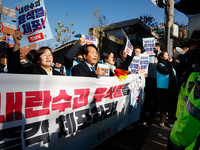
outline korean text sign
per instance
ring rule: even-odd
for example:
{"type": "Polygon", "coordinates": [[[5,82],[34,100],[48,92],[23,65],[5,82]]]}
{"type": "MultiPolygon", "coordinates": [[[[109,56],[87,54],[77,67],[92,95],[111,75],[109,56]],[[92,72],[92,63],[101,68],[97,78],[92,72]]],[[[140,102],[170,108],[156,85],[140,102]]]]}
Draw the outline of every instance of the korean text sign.
{"type": "Polygon", "coordinates": [[[132,75],[133,74],[138,73],[138,72],[140,68],[139,61],[140,63],[140,57],[134,56],[130,65],[128,69],[129,71],[129,73],[130,71],[132,75]]]}
{"type": "Polygon", "coordinates": [[[97,43],[97,38],[96,37],[92,37],[87,35],[82,34],[82,35],[85,39],[85,44],[94,44],[97,48],[98,41],[97,43]]]}
{"type": "Polygon", "coordinates": [[[21,149],[25,150],[46,149],[67,149],[71,150],[78,149],[91,149],[113,135],[113,134],[135,121],[139,120],[140,116],[139,110],[135,109],[132,113],[128,113],[130,106],[132,91],[132,86],[136,87],[134,80],[138,79],[132,77],[136,75],[130,75],[120,83],[117,77],[95,78],[74,77],[56,76],[33,75],[11,74],[0,74],[0,81],[4,86],[0,86],[0,149],[21,149]]]}
{"type": "Polygon", "coordinates": [[[154,52],[153,51],[155,47],[155,38],[143,38],[143,46],[145,49],[146,53],[150,55],[154,55],[154,52]]]}
{"type": "Polygon", "coordinates": [[[126,45],[124,50],[130,57],[132,54],[132,45],[127,36],[127,40],[126,45]]]}
{"type": "Polygon", "coordinates": [[[139,73],[144,73],[148,74],[148,70],[149,60],[149,55],[147,54],[140,54],[140,68],[139,73]]]}
{"type": "Polygon", "coordinates": [[[20,28],[20,32],[22,33],[22,40],[20,41],[21,47],[35,43],[40,42],[53,38],[49,23],[47,17],[47,15],[44,4],[44,0],[27,0],[20,3],[15,6],[16,18],[17,28],[20,28]]]}

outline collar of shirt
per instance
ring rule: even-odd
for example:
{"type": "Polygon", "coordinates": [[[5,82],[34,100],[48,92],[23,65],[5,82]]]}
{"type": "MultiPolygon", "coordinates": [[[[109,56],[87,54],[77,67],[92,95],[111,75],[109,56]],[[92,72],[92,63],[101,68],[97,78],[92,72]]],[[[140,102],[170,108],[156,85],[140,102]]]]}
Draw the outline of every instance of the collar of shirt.
{"type": "Polygon", "coordinates": [[[46,74],[48,75],[53,75],[53,69],[51,67],[51,71],[46,74]]]}
{"type": "Polygon", "coordinates": [[[88,63],[85,61],[86,65],[87,64],[91,71],[92,71],[91,67],[94,67],[95,68],[93,64],[93,66],[88,63]]]}

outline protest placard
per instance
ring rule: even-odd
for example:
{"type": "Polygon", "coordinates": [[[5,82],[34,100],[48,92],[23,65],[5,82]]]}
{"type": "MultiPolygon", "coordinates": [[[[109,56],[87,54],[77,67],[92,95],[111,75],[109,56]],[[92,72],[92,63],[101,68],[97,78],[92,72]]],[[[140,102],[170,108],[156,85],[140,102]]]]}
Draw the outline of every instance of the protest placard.
{"type": "Polygon", "coordinates": [[[133,48],[131,43],[128,38],[127,36],[127,40],[126,45],[124,50],[130,57],[132,54],[132,48],[133,48]]]}
{"type": "Polygon", "coordinates": [[[140,57],[134,56],[130,65],[128,69],[128,71],[132,74],[134,74],[138,72],[140,67],[139,66],[140,57]]]}
{"type": "Polygon", "coordinates": [[[105,75],[102,76],[104,77],[109,77],[110,73],[110,69],[109,65],[103,64],[98,63],[98,68],[105,68],[104,73],[105,71],[105,75]]]}
{"type": "Polygon", "coordinates": [[[15,9],[16,15],[16,22],[17,28],[20,28],[20,31],[22,35],[22,40],[20,41],[21,47],[35,43],[40,42],[53,38],[52,34],[48,20],[47,15],[44,4],[44,0],[27,0],[15,5],[15,9]]]}
{"type": "Polygon", "coordinates": [[[82,34],[78,34],[73,37],[78,37],[79,38],[84,37],[85,39],[85,43],[83,43],[83,45],[86,44],[94,44],[97,48],[98,42],[96,37],[92,37],[87,35],[82,34]]]}
{"type": "Polygon", "coordinates": [[[149,59],[149,55],[147,54],[140,54],[140,68],[139,73],[146,73],[147,75],[148,71],[149,59]]]}
{"type": "Polygon", "coordinates": [[[143,46],[145,49],[147,54],[150,55],[155,55],[155,53],[153,51],[155,47],[155,38],[143,38],[143,46]]]}

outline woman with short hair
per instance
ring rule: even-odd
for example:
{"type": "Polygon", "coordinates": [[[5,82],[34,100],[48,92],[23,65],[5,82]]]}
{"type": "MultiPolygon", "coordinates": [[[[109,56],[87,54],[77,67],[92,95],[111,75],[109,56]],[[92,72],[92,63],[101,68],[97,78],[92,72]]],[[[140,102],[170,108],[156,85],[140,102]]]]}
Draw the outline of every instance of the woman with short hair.
{"type": "Polygon", "coordinates": [[[54,70],[51,66],[53,62],[53,55],[52,50],[48,47],[41,47],[35,52],[34,59],[34,64],[36,65],[31,65],[27,67],[23,67],[20,63],[20,44],[19,40],[21,40],[22,36],[18,28],[13,36],[15,43],[15,44],[13,48],[9,48],[7,51],[8,68],[8,72],[10,73],[14,73],[31,74],[50,75],[61,75],[58,71],[54,70]]]}

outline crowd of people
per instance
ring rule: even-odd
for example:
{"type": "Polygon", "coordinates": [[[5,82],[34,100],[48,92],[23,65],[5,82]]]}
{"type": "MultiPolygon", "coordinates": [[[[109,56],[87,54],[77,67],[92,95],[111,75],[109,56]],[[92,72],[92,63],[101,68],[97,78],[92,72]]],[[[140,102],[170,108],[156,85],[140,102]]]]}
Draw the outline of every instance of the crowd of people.
{"type": "MultiPolygon", "coordinates": [[[[149,61],[148,74],[145,74],[145,99],[143,109],[146,116],[160,112],[160,121],[159,126],[163,127],[164,125],[168,125],[168,127],[173,128],[169,138],[168,148],[171,149],[184,148],[188,146],[192,143],[195,145],[195,139],[200,140],[199,138],[200,116],[196,113],[200,114],[200,105],[199,101],[194,101],[200,99],[200,82],[199,75],[200,71],[199,67],[200,63],[200,30],[195,30],[189,40],[178,45],[185,51],[185,53],[176,58],[169,57],[168,53],[163,49],[161,49],[160,43],[156,43],[154,51],[154,55],[149,55],[149,61]],[[193,127],[191,130],[193,138],[192,140],[188,140],[189,130],[187,124],[191,129],[192,123],[190,122],[196,123],[197,127],[193,131],[193,127]],[[166,116],[168,113],[168,120],[166,116]],[[193,95],[189,94],[193,92],[193,95]]],[[[10,73],[33,74],[46,75],[64,75],[71,76],[94,77],[104,76],[105,72],[105,68],[99,68],[97,63],[102,63],[108,65],[110,69],[110,76],[114,76],[116,67],[117,69],[127,70],[134,56],[138,56],[145,51],[141,46],[134,46],[132,49],[134,53],[130,56],[124,52],[125,47],[122,48],[119,53],[120,57],[116,59],[114,51],[110,49],[104,51],[100,57],[100,61],[98,61],[98,56],[97,47],[92,44],[88,44],[82,45],[85,41],[84,37],[81,37],[78,42],[69,49],[64,57],[64,66],[56,61],[53,66],[53,54],[51,48],[47,47],[41,47],[37,50],[30,51],[27,55],[28,63],[22,64],[20,61],[20,41],[22,36],[18,28],[13,36],[15,43],[13,48],[7,48],[7,72],[10,73]]],[[[0,72],[4,72],[5,65],[0,64],[0,72]]]]}

